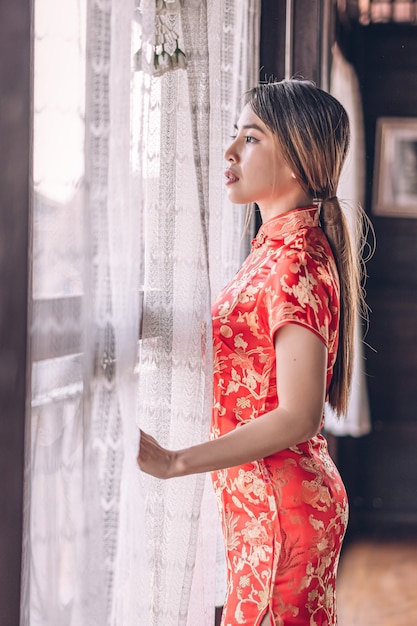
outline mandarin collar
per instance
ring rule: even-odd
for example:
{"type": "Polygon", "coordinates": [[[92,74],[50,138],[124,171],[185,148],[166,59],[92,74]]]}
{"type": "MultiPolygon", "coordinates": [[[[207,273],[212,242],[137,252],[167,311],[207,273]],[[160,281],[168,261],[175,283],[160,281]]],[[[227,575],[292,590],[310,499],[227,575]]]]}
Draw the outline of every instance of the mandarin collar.
{"type": "Polygon", "coordinates": [[[272,240],[279,240],[292,233],[307,227],[317,227],[319,224],[319,207],[315,206],[298,208],[279,215],[262,224],[256,236],[252,241],[252,248],[258,248],[263,245],[265,241],[272,240]]]}

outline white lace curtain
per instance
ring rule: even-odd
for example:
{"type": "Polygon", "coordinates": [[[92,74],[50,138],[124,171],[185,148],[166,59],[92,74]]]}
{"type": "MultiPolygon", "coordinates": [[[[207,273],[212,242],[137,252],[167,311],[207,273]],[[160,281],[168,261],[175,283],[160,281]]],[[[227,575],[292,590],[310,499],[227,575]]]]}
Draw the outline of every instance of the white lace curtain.
{"type": "Polygon", "coordinates": [[[228,205],[224,197],[222,153],[241,105],[239,96],[257,80],[260,0],[142,0],[135,5],[133,0],[35,0],[34,111],[33,281],[31,304],[32,380],[31,415],[27,427],[26,498],[22,616],[24,626],[95,626],[99,624],[154,626],[212,626],[214,618],[216,515],[208,481],[200,475],[164,483],[142,476],[135,464],[139,424],[170,446],[184,446],[207,438],[211,399],[210,297],[237,267],[246,251],[242,234],[245,209],[228,205]],[[161,33],[177,45],[158,47],[161,33]]]}

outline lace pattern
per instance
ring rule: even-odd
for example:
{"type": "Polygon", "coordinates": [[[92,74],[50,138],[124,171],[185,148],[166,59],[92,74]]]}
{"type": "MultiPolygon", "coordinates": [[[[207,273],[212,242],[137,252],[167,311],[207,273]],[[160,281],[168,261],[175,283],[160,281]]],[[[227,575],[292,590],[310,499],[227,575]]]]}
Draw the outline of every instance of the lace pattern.
{"type": "Polygon", "coordinates": [[[35,0],[35,179],[32,334],[32,412],[28,426],[26,527],[22,606],[23,626],[167,625],[213,626],[217,519],[211,486],[203,475],[164,483],[140,475],[135,462],[139,424],[170,446],[182,447],[208,438],[212,375],[210,297],[246,255],[247,242],[240,244],[245,209],[230,207],[224,199],[222,153],[235,117],[241,90],[255,81],[260,1],[187,0],[171,4],[169,21],[187,58],[187,68],[155,75],[152,55],[158,6],[153,0],[141,0],[138,11],[128,0],[66,0],[58,5],[50,0],[35,0]],[[139,72],[135,51],[143,49],[139,72]],[[48,92],[52,67],[55,87],[48,92]]]}

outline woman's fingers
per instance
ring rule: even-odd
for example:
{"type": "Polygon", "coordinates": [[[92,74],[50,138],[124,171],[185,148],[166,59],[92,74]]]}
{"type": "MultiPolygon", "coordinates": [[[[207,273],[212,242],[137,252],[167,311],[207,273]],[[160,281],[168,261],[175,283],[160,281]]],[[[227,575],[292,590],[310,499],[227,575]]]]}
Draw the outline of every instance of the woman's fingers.
{"type": "Polygon", "coordinates": [[[139,450],[137,458],[138,465],[142,471],[158,478],[169,478],[170,456],[171,452],[161,447],[154,438],[140,429],[140,435],[139,450]]]}

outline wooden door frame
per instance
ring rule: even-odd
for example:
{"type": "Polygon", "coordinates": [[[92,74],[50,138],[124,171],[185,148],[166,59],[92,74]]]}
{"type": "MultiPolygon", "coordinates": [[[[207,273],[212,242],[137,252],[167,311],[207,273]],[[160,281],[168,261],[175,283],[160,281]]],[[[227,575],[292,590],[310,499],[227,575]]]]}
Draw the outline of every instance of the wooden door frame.
{"type": "Polygon", "coordinates": [[[330,56],[331,46],[335,38],[336,7],[336,0],[277,0],[273,2],[269,0],[262,0],[260,60],[260,71],[259,76],[261,81],[268,80],[272,77],[278,80],[285,78],[300,77],[314,81],[319,86],[326,90],[329,86],[330,64],[330,56]]]}
{"type": "Polygon", "coordinates": [[[13,625],[19,625],[22,547],[25,421],[28,385],[27,378],[27,356],[28,344],[27,335],[29,276],[28,266],[31,164],[31,44],[32,0],[14,0],[0,4],[0,473],[2,484],[0,492],[0,623],[13,625]]]}

